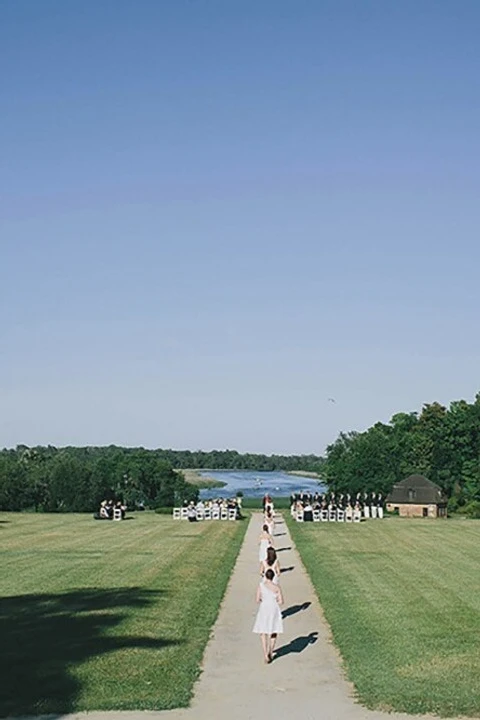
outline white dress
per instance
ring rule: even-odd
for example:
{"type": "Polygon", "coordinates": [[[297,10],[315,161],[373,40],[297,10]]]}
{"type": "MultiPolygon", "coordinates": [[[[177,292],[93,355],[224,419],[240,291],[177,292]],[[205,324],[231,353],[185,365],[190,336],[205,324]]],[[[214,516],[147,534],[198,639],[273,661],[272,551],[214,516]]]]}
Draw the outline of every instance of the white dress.
{"type": "Polygon", "coordinates": [[[259,561],[261,562],[266,559],[267,555],[267,550],[270,545],[270,541],[267,539],[263,539],[260,541],[259,548],[259,561]]]}
{"type": "Polygon", "coordinates": [[[260,588],[261,600],[252,632],[259,634],[274,634],[283,633],[283,621],[279,605],[277,601],[277,595],[261,581],[260,588]]]}

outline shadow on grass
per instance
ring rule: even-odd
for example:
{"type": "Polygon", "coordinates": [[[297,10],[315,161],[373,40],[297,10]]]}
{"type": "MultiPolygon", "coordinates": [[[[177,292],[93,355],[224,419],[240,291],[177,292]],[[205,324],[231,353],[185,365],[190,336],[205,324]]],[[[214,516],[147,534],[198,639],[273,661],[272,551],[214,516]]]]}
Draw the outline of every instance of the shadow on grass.
{"type": "Polygon", "coordinates": [[[284,619],[307,609],[311,604],[310,600],[301,604],[294,605],[282,611],[282,616],[284,619]]]}
{"type": "Polygon", "coordinates": [[[61,594],[34,594],[0,598],[0,632],[1,644],[0,667],[0,717],[72,712],[83,685],[69,672],[89,659],[124,648],[148,648],[157,649],[177,643],[162,638],[152,639],[147,637],[110,634],[133,610],[154,604],[160,593],[137,588],[121,588],[107,590],[81,589],[61,594]]]}
{"type": "Polygon", "coordinates": [[[292,653],[300,653],[306,649],[309,645],[313,644],[317,641],[318,632],[312,632],[307,636],[299,636],[286,645],[278,648],[275,653],[274,660],[275,660],[292,653]]]}

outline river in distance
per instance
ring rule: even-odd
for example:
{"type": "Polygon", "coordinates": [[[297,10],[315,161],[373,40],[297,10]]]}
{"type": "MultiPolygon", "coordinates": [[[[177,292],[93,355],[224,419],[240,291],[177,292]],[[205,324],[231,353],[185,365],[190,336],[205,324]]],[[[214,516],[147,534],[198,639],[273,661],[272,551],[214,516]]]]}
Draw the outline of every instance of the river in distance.
{"type": "Polygon", "coordinates": [[[200,498],[205,499],[217,497],[234,497],[240,490],[245,497],[262,497],[267,493],[274,497],[283,497],[304,490],[312,493],[325,491],[327,487],[316,478],[296,475],[291,475],[281,471],[271,471],[267,472],[261,471],[234,470],[199,472],[202,476],[227,483],[224,487],[203,489],[200,492],[200,498]]]}

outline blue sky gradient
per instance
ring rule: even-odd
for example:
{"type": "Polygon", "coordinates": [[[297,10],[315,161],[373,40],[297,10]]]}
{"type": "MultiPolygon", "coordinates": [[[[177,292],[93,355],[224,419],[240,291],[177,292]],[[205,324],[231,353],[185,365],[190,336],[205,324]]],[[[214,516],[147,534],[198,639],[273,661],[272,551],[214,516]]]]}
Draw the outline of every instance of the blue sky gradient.
{"type": "Polygon", "coordinates": [[[111,444],[269,452],[322,452],[341,430],[362,429],[397,412],[419,410],[424,402],[472,399],[480,387],[479,290],[480,72],[480,4],[474,0],[402,0],[269,0],[232,3],[218,0],[4,0],[0,4],[1,91],[0,96],[0,314],[0,444],[111,444]]]}

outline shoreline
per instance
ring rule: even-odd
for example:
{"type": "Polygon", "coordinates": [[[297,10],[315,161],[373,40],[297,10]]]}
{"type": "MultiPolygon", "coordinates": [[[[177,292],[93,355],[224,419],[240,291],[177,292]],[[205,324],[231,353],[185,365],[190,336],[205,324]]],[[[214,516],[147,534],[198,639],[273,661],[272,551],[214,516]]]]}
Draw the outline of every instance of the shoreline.
{"type": "Polygon", "coordinates": [[[200,489],[209,489],[226,487],[227,483],[212,478],[207,476],[203,476],[199,473],[206,472],[202,469],[184,469],[176,468],[175,472],[183,474],[186,482],[200,489]]]}
{"type": "Polygon", "coordinates": [[[321,480],[321,476],[318,472],[311,471],[291,470],[293,471],[284,471],[287,475],[304,477],[321,480]]]}

